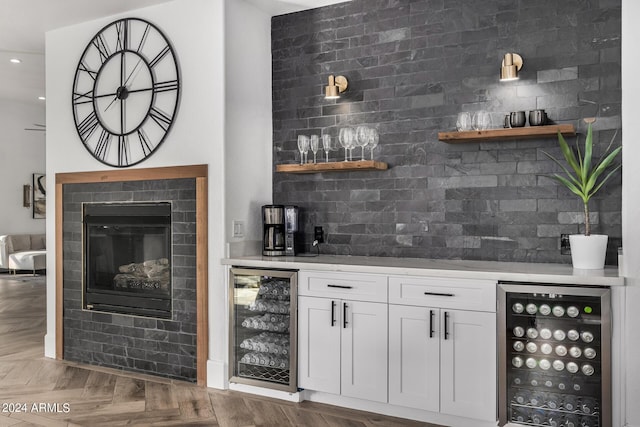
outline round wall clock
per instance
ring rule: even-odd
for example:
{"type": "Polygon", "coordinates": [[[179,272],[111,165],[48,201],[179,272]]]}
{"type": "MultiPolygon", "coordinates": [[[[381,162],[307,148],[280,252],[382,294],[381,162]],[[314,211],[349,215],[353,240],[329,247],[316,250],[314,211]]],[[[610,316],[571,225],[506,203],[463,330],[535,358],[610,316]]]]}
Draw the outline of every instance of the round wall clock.
{"type": "Polygon", "coordinates": [[[180,96],[180,75],[176,56],[170,42],[156,26],[144,20],[136,18],[126,18],[115,21],[101,29],[87,45],[78,64],[74,78],[72,100],[74,120],[78,134],[85,147],[96,159],[105,164],[117,167],[128,167],[141,162],[154,153],[164,140],[176,117],[180,96]]]}

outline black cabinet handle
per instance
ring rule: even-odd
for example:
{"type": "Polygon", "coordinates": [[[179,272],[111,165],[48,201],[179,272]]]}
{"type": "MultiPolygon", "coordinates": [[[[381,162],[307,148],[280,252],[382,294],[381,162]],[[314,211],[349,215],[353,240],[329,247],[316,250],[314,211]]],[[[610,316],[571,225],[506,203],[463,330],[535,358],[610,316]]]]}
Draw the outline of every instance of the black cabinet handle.
{"type": "Polygon", "coordinates": [[[327,287],[333,288],[348,289],[352,289],[352,286],[340,285],[328,284],[327,287]]]}
{"type": "Polygon", "coordinates": [[[431,310],[430,311],[429,317],[430,315],[429,324],[429,338],[433,338],[434,334],[433,326],[434,312],[435,311],[431,310]]]}
{"type": "Polygon", "coordinates": [[[345,303],[343,303],[343,328],[345,328],[346,330],[348,322],[347,321],[347,304],[345,303]]]}
{"type": "Polygon", "coordinates": [[[336,303],[335,301],[331,301],[331,325],[332,327],[335,326],[336,319],[335,318],[335,309],[336,303]]]}
{"type": "Polygon", "coordinates": [[[448,324],[449,320],[449,314],[450,313],[446,312],[444,314],[444,339],[447,340],[449,336],[448,324]]]}
{"type": "Polygon", "coordinates": [[[450,293],[429,292],[428,292],[424,292],[424,295],[438,296],[442,296],[451,297],[455,296],[454,294],[450,293]]]}

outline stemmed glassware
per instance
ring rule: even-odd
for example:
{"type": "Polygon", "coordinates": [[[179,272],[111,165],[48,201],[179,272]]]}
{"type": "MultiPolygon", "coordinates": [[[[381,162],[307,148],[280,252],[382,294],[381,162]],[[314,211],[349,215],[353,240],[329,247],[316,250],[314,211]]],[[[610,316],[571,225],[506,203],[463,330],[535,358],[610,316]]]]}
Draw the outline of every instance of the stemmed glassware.
{"type": "Polygon", "coordinates": [[[301,156],[301,165],[306,163],[307,159],[307,153],[309,149],[310,141],[309,136],[303,135],[298,135],[298,139],[297,143],[299,152],[300,150],[301,156]]]}
{"type": "Polygon", "coordinates": [[[369,131],[368,140],[368,145],[371,151],[371,160],[373,160],[373,154],[374,148],[378,146],[379,140],[379,134],[377,129],[372,127],[369,131]]]}
{"type": "Polygon", "coordinates": [[[326,161],[328,164],[329,160],[329,152],[333,150],[335,147],[332,140],[331,135],[327,134],[323,134],[321,137],[322,143],[322,147],[325,153],[326,157],[326,161]]]}
{"type": "Polygon", "coordinates": [[[474,113],[472,120],[472,126],[474,130],[488,130],[491,126],[491,118],[490,114],[486,111],[481,110],[474,113]]]}
{"type": "Polygon", "coordinates": [[[341,128],[339,132],[339,140],[340,144],[345,150],[345,162],[351,159],[350,151],[353,147],[354,137],[354,132],[352,128],[341,128]]]}
{"type": "Polygon", "coordinates": [[[468,112],[460,112],[457,118],[456,127],[458,131],[468,131],[472,129],[472,118],[470,113],[468,112]]]}
{"type": "Polygon", "coordinates": [[[358,126],[355,131],[355,145],[361,147],[362,151],[361,156],[361,160],[365,160],[364,159],[365,146],[368,144],[369,140],[370,129],[365,126],[358,126]]]}
{"type": "Polygon", "coordinates": [[[313,153],[313,163],[315,164],[317,161],[317,153],[319,149],[319,135],[311,135],[310,140],[310,148],[313,153]]]}

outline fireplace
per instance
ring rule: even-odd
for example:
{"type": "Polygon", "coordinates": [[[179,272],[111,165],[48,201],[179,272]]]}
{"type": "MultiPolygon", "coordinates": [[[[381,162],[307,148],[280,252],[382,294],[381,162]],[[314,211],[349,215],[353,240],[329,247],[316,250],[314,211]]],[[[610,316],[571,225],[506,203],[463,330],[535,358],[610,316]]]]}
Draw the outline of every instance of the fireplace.
{"type": "Polygon", "coordinates": [[[83,203],[83,309],[125,314],[164,319],[172,318],[171,247],[172,240],[171,231],[171,203],[167,202],[139,203],[83,203]]]}

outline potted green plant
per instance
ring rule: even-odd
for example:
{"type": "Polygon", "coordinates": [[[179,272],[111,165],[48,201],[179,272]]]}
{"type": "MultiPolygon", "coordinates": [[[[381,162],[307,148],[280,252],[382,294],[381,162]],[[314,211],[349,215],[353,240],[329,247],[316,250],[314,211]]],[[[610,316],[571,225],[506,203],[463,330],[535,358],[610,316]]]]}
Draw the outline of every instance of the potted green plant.
{"type": "Polygon", "coordinates": [[[602,269],[604,266],[608,236],[599,234],[591,234],[591,226],[589,212],[589,201],[616,172],[620,169],[621,165],[613,163],[623,147],[618,147],[612,150],[613,138],[598,162],[593,160],[593,134],[592,125],[596,118],[583,119],[587,124],[587,133],[582,150],[577,142],[575,152],[570,148],[562,134],[558,131],[558,140],[566,165],[561,162],[546,152],[542,152],[561,167],[564,174],[555,173],[548,176],[566,187],[581,199],[584,209],[584,234],[569,235],[573,267],[580,269],[602,269]]]}

